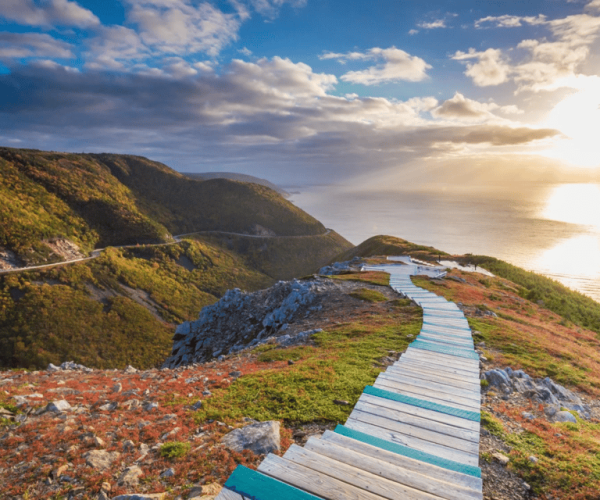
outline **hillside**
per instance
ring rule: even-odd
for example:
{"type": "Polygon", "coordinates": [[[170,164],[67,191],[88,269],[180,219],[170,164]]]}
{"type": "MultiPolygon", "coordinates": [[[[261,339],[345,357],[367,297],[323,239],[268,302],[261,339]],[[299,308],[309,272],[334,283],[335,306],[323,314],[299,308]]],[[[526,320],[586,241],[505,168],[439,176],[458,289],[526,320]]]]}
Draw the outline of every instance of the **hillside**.
{"type": "MultiPolygon", "coordinates": [[[[247,426],[255,419],[281,421],[280,453],[346,421],[364,387],[399,358],[422,327],[421,309],[388,288],[388,274],[370,271],[300,280],[317,294],[314,302],[284,320],[288,324],[265,343],[204,363],[163,370],[117,371],[0,372],[2,424],[7,430],[0,439],[7,452],[0,462],[0,477],[9,496],[51,497],[96,498],[104,487],[107,499],[123,493],[162,493],[164,500],[214,494],[239,463],[255,469],[265,456],[228,449],[221,440],[232,429],[247,426]],[[64,398],[73,407],[59,414],[44,410],[48,402],[64,398]],[[94,465],[90,451],[112,457],[105,470],[94,465]],[[277,341],[312,330],[299,344],[277,341]]],[[[477,352],[481,354],[482,408],[480,462],[485,500],[546,500],[553,498],[580,500],[596,498],[600,483],[600,343],[597,332],[576,325],[541,304],[523,297],[523,286],[504,278],[453,270],[443,279],[413,278],[413,283],[459,304],[473,330],[477,352]],[[507,367],[525,372],[539,387],[563,385],[562,391],[582,401],[583,409],[571,411],[573,423],[555,420],[556,402],[539,399],[540,389],[523,391],[516,382],[510,387],[499,386],[489,374],[507,367]]],[[[382,262],[382,254],[369,254],[364,248],[363,262],[382,262]]],[[[223,318],[226,325],[245,320],[248,311],[238,311],[239,318],[223,318]]],[[[578,300],[578,293],[564,290],[565,301],[578,300]]],[[[238,331],[223,332],[235,342],[238,331]]],[[[259,299],[253,307],[262,307],[259,299]]]]}
{"type": "Polygon", "coordinates": [[[205,172],[201,173],[183,172],[181,173],[188,177],[202,180],[206,180],[218,178],[222,178],[249,183],[259,184],[270,188],[279,193],[285,197],[291,196],[284,190],[275,184],[265,179],[245,174],[230,172],[205,172]]]}
{"type": "MultiPolygon", "coordinates": [[[[0,367],[44,368],[50,362],[57,364],[71,359],[92,367],[115,368],[133,364],[144,368],[159,365],[168,353],[175,325],[196,316],[201,308],[216,301],[229,287],[254,290],[268,286],[279,279],[310,274],[351,244],[267,187],[223,179],[201,181],[189,179],[164,165],[136,156],[101,154],[72,154],[0,148],[0,270],[82,258],[95,248],[106,248],[93,260],[53,268],[0,275],[0,367]],[[252,238],[249,245],[229,245],[219,240],[221,232],[265,235],[269,238],[252,238]],[[204,239],[175,241],[172,235],[216,230],[204,239]],[[259,240],[261,249],[253,248],[259,240]]],[[[246,238],[231,233],[228,238],[246,238]]]]}
{"type": "Polygon", "coordinates": [[[3,208],[0,218],[0,250],[12,251],[20,261],[27,264],[42,263],[63,260],[48,244],[58,240],[67,240],[77,245],[85,253],[94,248],[109,246],[169,241],[171,235],[201,231],[216,230],[248,234],[268,234],[282,236],[318,235],[327,232],[322,224],[267,187],[223,179],[201,181],[190,179],[162,164],[138,156],[103,154],[74,154],[0,148],[0,202],[3,208]]]}

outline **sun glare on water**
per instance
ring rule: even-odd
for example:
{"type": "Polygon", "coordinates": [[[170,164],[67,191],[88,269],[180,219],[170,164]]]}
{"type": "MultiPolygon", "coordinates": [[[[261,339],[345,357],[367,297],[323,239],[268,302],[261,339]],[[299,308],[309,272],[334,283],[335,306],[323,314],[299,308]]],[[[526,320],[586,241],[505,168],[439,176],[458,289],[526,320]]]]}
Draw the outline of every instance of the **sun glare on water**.
{"type": "Polygon", "coordinates": [[[574,288],[582,287],[582,280],[590,282],[597,281],[600,277],[600,185],[594,184],[563,184],[555,188],[548,197],[545,207],[541,214],[541,218],[562,222],[587,226],[588,230],[582,228],[582,234],[564,240],[542,253],[534,264],[536,269],[540,269],[552,275],[559,276],[562,281],[574,288]]]}
{"type": "Polygon", "coordinates": [[[542,216],[545,219],[575,224],[593,226],[600,230],[600,185],[596,184],[564,184],[554,188],[547,200],[542,216]]]}

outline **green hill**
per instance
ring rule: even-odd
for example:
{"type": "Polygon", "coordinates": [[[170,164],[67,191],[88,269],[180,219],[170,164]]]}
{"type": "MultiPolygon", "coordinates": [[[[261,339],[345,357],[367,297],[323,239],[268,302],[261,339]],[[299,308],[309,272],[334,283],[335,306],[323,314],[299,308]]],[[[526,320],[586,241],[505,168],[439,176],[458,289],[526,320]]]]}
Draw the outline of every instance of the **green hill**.
{"type": "Polygon", "coordinates": [[[211,230],[218,230],[249,234],[265,233],[282,236],[323,235],[326,230],[320,222],[293,205],[268,187],[223,179],[201,181],[189,178],[162,164],[138,156],[105,154],[74,154],[0,148],[0,202],[3,208],[0,218],[0,247],[13,251],[26,264],[43,263],[62,260],[45,244],[54,238],[64,238],[76,244],[85,252],[97,247],[169,241],[170,235],[211,230]]]}
{"type": "Polygon", "coordinates": [[[229,287],[255,290],[269,286],[277,280],[312,273],[351,244],[266,186],[223,179],[201,181],[190,179],[160,163],[136,156],[104,154],[74,154],[0,148],[0,259],[10,251],[26,266],[64,261],[54,242],[63,241],[74,243],[85,255],[95,248],[107,248],[94,260],[47,269],[0,274],[0,366],[40,368],[69,359],[93,367],[114,368],[132,364],[138,367],[150,367],[161,363],[169,352],[175,324],[195,318],[202,307],[215,302],[229,287]],[[209,231],[195,240],[174,241],[171,235],[209,231]],[[242,235],[270,235],[266,239],[242,235]]]}

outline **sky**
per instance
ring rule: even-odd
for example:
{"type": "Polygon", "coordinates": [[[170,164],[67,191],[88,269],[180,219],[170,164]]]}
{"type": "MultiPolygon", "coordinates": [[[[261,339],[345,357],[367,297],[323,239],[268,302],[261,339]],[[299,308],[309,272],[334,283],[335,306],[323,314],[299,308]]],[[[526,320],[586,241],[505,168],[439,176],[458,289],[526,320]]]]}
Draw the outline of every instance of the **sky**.
{"type": "Polygon", "coordinates": [[[256,175],[284,185],[348,184],[399,189],[417,181],[510,183],[539,179],[577,180],[600,177],[600,0],[545,0],[486,2],[469,0],[427,1],[369,0],[0,0],[0,146],[60,151],[140,154],[184,172],[231,171],[256,175]]]}

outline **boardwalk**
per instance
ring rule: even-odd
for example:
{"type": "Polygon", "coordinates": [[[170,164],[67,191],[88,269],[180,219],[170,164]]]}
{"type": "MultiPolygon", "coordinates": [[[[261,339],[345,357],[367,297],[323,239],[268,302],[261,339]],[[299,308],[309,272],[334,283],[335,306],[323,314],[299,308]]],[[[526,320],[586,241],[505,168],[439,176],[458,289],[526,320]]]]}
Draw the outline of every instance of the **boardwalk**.
{"type": "Polygon", "coordinates": [[[395,290],[419,304],[423,309],[423,326],[420,333],[397,362],[379,375],[373,386],[366,387],[345,425],[338,425],[335,431],[327,431],[319,438],[311,437],[303,448],[293,444],[283,457],[268,455],[256,472],[240,466],[233,472],[216,500],[301,500],[316,499],[349,500],[405,499],[416,500],[436,499],[457,500],[482,499],[481,471],[478,466],[480,419],[479,357],[474,351],[471,333],[465,317],[455,304],[413,285],[409,275],[422,274],[435,276],[440,270],[421,265],[416,265],[406,258],[394,258],[405,263],[368,267],[390,273],[390,284],[395,290]]]}

